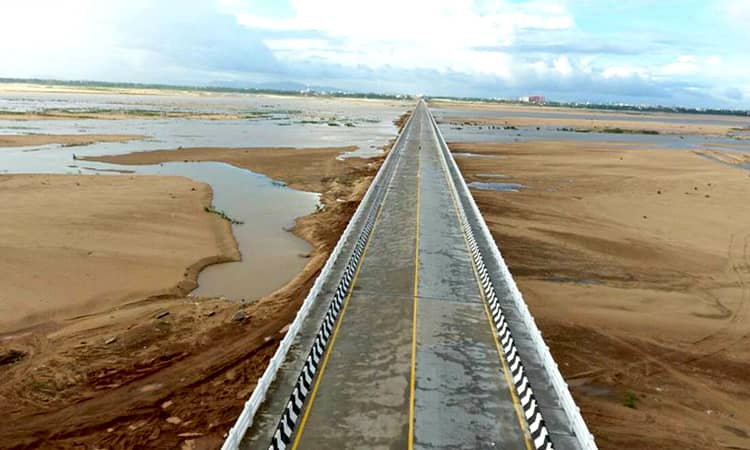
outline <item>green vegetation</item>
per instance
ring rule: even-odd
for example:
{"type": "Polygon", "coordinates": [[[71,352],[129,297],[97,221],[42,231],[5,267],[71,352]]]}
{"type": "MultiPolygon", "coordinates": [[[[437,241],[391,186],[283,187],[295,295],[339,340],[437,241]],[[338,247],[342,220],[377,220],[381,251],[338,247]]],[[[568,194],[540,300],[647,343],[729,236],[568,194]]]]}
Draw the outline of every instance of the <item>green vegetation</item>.
{"type": "Polygon", "coordinates": [[[623,401],[623,405],[629,408],[634,409],[636,408],[636,395],[631,391],[626,391],[624,397],[623,401]]]}
{"type": "Polygon", "coordinates": [[[558,131],[569,132],[584,133],[599,132],[603,133],[624,134],[634,134],[657,135],[661,134],[657,130],[641,129],[625,129],[617,127],[613,128],[592,129],[582,128],[576,128],[563,127],[555,129],[558,131]]]}
{"type": "Polygon", "coordinates": [[[218,216],[234,225],[241,225],[245,223],[242,221],[237,220],[233,219],[227,215],[224,211],[215,209],[211,206],[206,206],[205,208],[204,206],[204,211],[210,213],[218,215],[218,216]]]}
{"type": "Polygon", "coordinates": [[[660,133],[656,130],[642,129],[637,129],[633,130],[616,127],[617,128],[605,128],[601,131],[606,133],[625,134],[640,134],[653,135],[657,135],[660,133]]]}

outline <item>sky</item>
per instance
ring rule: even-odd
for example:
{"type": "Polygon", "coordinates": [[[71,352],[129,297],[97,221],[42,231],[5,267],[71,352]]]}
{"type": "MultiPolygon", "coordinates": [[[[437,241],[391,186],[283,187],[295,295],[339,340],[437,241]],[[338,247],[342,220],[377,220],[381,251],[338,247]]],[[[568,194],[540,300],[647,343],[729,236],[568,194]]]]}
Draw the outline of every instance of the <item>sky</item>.
{"type": "Polygon", "coordinates": [[[553,100],[750,109],[750,0],[497,0],[99,0],[0,0],[0,77],[43,78],[198,85],[263,86],[303,85],[366,92],[513,98],[526,95],[543,95],[553,100]]]}

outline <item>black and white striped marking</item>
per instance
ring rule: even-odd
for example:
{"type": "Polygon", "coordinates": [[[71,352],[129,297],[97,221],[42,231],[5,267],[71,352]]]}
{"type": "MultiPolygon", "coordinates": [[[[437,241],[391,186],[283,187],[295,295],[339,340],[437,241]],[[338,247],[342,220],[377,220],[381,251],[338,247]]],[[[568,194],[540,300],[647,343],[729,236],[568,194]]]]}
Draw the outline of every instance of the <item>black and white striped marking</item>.
{"type": "MultiPolygon", "coordinates": [[[[378,215],[387,187],[388,181],[379,187],[365,222],[337,288],[299,376],[275,431],[269,449],[280,450],[286,449],[292,441],[299,419],[302,414],[306,398],[312,389],[314,378],[334,328],[343,304],[352,286],[353,279],[378,215]]],[[[386,180],[391,180],[396,164],[392,164],[387,173],[386,180]]]]}
{"type": "Polygon", "coordinates": [[[459,201],[458,206],[461,223],[468,240],[471,252],[480,280],[505,357],[508,364],[530,433],[534,445],[537,450],[552,450],[553,446],[545,423],[536,401],[506,320],[498,301],[496,293],[475,238],[462,206],[459,201]]]}

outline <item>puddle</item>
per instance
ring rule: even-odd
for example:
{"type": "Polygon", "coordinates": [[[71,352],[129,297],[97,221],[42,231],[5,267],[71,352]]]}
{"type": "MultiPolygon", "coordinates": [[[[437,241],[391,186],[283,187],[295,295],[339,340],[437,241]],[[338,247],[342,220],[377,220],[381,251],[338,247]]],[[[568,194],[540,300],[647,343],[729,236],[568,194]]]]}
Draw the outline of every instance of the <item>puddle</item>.
{"type": "MultiPolygon", "coordinates": [[[[285,230],[292,226],[295,218],[306,215],[314,211],[319,201],[319,194],[299,191],[275,183],[268,177],[223,163],[209,162],[188,162],[136,167],[136,173],[141,174],[185,176],[211,185],[214,192],[213,207],[218,210],[225,211],[230,218],[244,223],[231,226],[242,255],[242,261],[209,266],[199,273],[199,286],[192,294],[209,297],[224,296],[228,298],[254,300],[281,286],[301,271],[308,260],[300,256],[312,251],[308,243],[285,230]]],[[[115,170],[133,168],[134,166],[103,165],[115,170]]]]}
{"type": "Polygon", "coordinates": [[[521,189],[528,187],[518,183],[507,183],[485,182],[480,182],[476,181],[468,184],[469,187],[484,190],[492,190],[502,192],[517,192],[521,189]]]}
{"type": "Polygon", "coordinates": [[[591,383],[587,384],[586,383],[575,386],[575,389],[585,393],[592,396],[609,398],[615,396],[615,394],[613,390],[605,386],[591,383]]]}
{"type": "Polygon", "coordinates": [[[481,158],[504,159],[507,157],[499,155],[484,154],[468,153],[463,152],[459,152],[457,153],[453,153],[454,158],[455,157],[462,157],[481,158]]]}
{"type": "Polygon", "coordinates": [[[488,178],[494,178],[501,179],[508,178],[508,175],[500,174],[476,174],[477,177],[488,178]]]}

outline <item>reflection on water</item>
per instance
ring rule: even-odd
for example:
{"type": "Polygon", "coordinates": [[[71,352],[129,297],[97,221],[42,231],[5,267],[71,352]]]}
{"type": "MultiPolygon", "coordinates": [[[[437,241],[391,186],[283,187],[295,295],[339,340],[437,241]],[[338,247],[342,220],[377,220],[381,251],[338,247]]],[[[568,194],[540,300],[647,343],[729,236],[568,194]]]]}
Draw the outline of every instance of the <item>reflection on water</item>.
{"type": "Polygon", "coordinates": [[[377,154],[398,131],[392,121],[414,105],[410,103],[357,101],[249,95],[219,95],[204,97],[193,95],[122,95],[112,94],[0,93],[0,110],[35,111],[51,108],[66,109],[143,110],[245,113],[260,111],[270,113],[266,118],[246,120],[151,119],[117,120],[68,119],[23,121],[0,120],[0,134],[35,133],[60,134],[136,134],[150,136],[146,140],[121,143],[98,143],[86,146],[70,147],[51,145],[15,148],[0,148],[0,173],[61,173],[118,176],[117,170],[139,174],[179,175],[210,184],[213,188],[215,208],[244,223],[232,227],[243,257],[241,262],[210,266],[200,273],[196,295],[253,300],[278,288],[299,272],[307,260],[301,256],[312,250],[306,242],[285,231],[297,217],[312,213],[318,203],[318,194],[293,190],[258,174],[221,163],[168,163],[150,166],[120,166],[79,160],[75,157],[117,154],[158,149],[175,149],[179,147],[318,147],[358,146],[357,155],[377,154]],[[342,122],[344,126],[330,126],[331,121],[342,122]],[[280,117],[289,124],[280,127],[280,117]]]}

